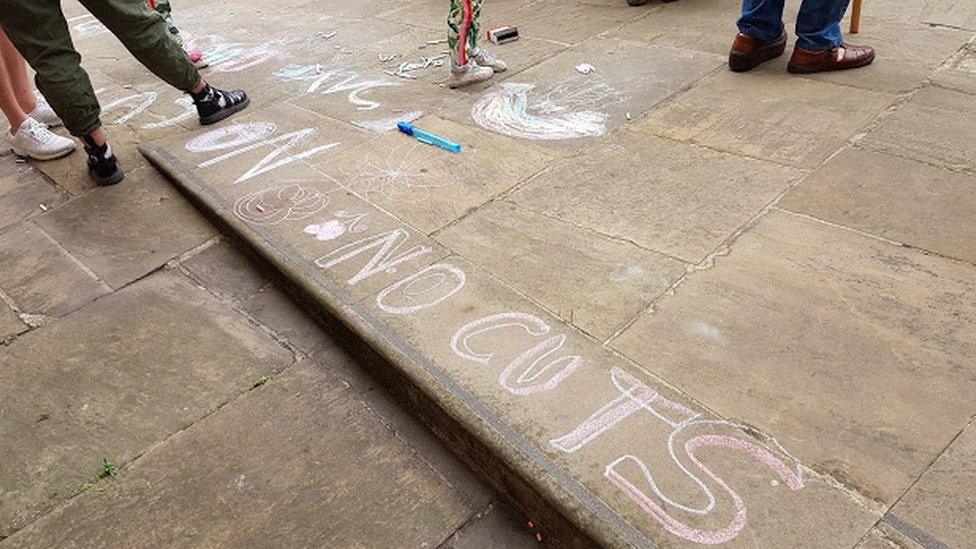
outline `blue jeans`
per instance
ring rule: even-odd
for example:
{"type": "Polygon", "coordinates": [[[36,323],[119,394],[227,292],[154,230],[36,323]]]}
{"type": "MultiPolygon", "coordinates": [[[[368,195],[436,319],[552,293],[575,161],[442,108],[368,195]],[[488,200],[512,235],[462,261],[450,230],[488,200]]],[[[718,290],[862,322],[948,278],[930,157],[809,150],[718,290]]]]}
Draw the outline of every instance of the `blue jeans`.
{"type": "MultiPolygon", "coordinates": [[[[832,49],[844,43],[840,24],[850,0],[803,0],[796,24],[797,46],[803,49],[816,51],[832,49]]],[[[784,30],[782,18],[785,0],[743,0],[742,16],[738,21],[739,32],[764,41],[776,40],[784,30]]]]}

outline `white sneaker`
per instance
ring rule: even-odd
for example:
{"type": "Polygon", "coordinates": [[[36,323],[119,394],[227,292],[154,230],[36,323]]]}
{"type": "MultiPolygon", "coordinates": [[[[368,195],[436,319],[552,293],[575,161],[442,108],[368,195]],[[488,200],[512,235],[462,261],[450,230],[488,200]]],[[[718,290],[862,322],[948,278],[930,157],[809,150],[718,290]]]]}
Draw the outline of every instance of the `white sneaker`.
{"type": "Polygon", "coordinates": [[[8,135],[13,152],[19,156],[39,160],[51,160],[63,157],[74,151],[76,146],[73,140],[54,134],[43,124],[31,118],[27,118],[15,134],[8,135]]]}
{"type": "Polygon", "coordinates": [[[504,72],[508,68],[506,63],[490,52],[480,47],[478,51],[473,58],[476,64],[483,67],[489,67],[496,73],[504,72]]]}
{"type": "Polygon", "coordinates": [[[33,119],[44,124],[49,128],[57,127],[62,125],[61,119],[57,116],[44,97],[39,92],[35,92],[35,94],[37,101],[35,108],[28,116],[33,119]]]}
{"type": "Polygon", "coordinates": [[[492,78],[494,71],[489,67],[483,67],[478,65],[473,61],[458,69],[452,68],[448,84],[450,88],[457,88],[466,86],[477,83],[484,82],[492,78]]]}

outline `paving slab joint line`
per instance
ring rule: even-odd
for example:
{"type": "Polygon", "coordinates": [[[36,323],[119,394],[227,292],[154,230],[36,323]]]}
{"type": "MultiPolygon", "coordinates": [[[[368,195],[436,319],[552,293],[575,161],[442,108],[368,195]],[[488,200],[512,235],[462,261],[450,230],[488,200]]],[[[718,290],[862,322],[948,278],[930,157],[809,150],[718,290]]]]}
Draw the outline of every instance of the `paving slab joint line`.
{"type": "Polygon", "coordinates": [[[361,355],[363,364],[406,405],[473,470],[489,484],[510,507],[544,525],[546,538],[567,546],[622,545],[657,547],[650,539],[557,465],[510,425],[500,419],[483,403],[474,397],[440,367],[421,353],[389,327],[360,308],[341,288],[330,283],[318,272],[304,269],[305,263],[296,258],[273,235],[250,226],[230,213],[230,205],[214,193],[190,170],[162,149],[144,145],[139,149],[208,217],[233,239],[238,241],[268,267],[279,273],[282,284],[295,300],[326,328],[339,330],[342,335],[339,339],[361,355]],[[248,239],[254,232],[260,237],[248,239]]]}
{"type": "MultiPolygon", "coordinates": [[[[878,527],[885,522],[886,517],[891,516],[890,511],[896,507],[902,500],[921,480],[924,476],[934,465],[950,447],[954,444],[967,428],[976,424],[976,413],[970,419],[943,448],[940,452],[937,453],[910,484],[895,500],[890,506],[885,506],[884,512],[878,520],[873,526],[873,529],[882,530],[878,527]]],[[[898,528],[892,527],[896,530],[908,536],[898,528]]]]}
{"type": "Polygon", "coordinates": [[[442,232],[459,224],[484,208],[499,201],[507,201],[507,197],[553,169],[561,161],[557,160],[551,165],[542,167],[541,169],[517,182],[510,187],[490,197],[481,203],[472,207],[444,225],[427,234],[430,238],[434,238],[442,232]]]}
{"type": "Polygon", "coordinates": [[[714,268],[717,259],[731,254],[733,246],[741,236],[756,226],[766,216],[774,210],[781,210],[778,205],[781,200],[813,173],[851,145],[843,145],[832,153],[814,168],[808,170],[798,169],[800,175],[793,180],[789,185],[735,231],[701,261],[697,264],[688,266],[685,272],[668,287],[657,296],[643,309],[639,311],[628,321],[624,323],[603,344],[609,346],[639,319],[647,314],[654,314],[657,306],[666,298],[674,296],[681,285],[693,274],[714,268]]]}
{"type": "MultiPolygon", "coordinates": [[[[172,432],[141,450],[135,455],[126,461],[117,463],[118,471],[117,475],[103,478],[96,476],[82,484],[76,491],[41,514],[11,531],[5,536],[0,536],[0,542],[7,538],[12,537],[21,531],[42,520],[47,516],[66,508],[76,500],[91,492],[116,480],[131,466],[160,447],[166,444],[175,437],[188,430],[197,424],[219,413],[226,406],[237,401],[252,392],[260,389],[266,384],[256,384],[243,391],[226,399],[209,410],[204,415],[172,432]]],[[[281,369],[280,373],[297,363],[297,361],[293,361],[281,369]]]]}
{"type": "Polygon", "coordinates": [[[942,90],[958,93],[966,95],[976,96],[976,91],[965,90],[949,87],[937,81],[933,81],[930,86],[938,88],[942,90]]]}
{"type": "MultiPolygon", "coordinates": [[[[292,355],[293,363],[310,357],[291,343],[289,339],[258,320],[245,309],[237,300],[226,298],[213,291],[191,271],[179,262],[172,262],[170,268],[176,270],[194,284],[223,303],[235,312],[240,315],[249,323],[273,340],[281,347],[292,355]]],[[[274,285],[270,281],[257,291],[259,292],[274,285]]],[[[283,369],[275,373],[280,373],[283,369]]]]}
{"type": "Polygon", "coordinates": [[[837,229],[853,233],[863,237],[869,238],[891,246],[899,247],[915,251],[923,255],[938,258],[947,262],[959,264],[969,267],[976,267],[976,263],[950,256],[906,243],[897,241],[878,235],[819,218],[803,212],[798,212],[777,206],[773,209],[788,215],[805,219],[837,229]]]}

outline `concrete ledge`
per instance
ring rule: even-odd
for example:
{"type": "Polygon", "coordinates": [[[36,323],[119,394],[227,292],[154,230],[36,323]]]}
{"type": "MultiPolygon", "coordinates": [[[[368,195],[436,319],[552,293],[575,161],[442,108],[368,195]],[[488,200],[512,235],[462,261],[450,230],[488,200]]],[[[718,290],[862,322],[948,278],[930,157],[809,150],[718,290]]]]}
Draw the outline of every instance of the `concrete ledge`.
{"type": "MultiPolygon", "coordinates": [[[[165,146],[147,144],[139,147],[142,154],[223,232],[238,243],[243,251],[266,271],[276,274],[275,282],[285,290],[326,329],[340,332],[342,340],[353,344],[375,376],[420,418],[437,436],[494,489],[505,502],[526,517],[531,517],[547,542],[559,547],[623,546],[654,547],[653,543],[618,516],[619,533],[603,518],[616,515],[607,506],[600,510],[602,517],[580,506],[575,498],[550,478],[554,463],[539,463],[539,456],[527,455],[520,446],[527,448],[529,444],[453,381],[443,372],[339,286],[314,271],[309,264],[273,235],[249,225],[233,214],[234,208],[197,174],[168,153],[165,146]]],[[[561,482],[582,493],[587,490],[564,474],[561,482]]]]}
{"type": "Polygon", "coordinates": [[[556,546],[685,546],[750,541],[767,546],[798,546],[816,538],[822,547],[852,547],[877,522],[880,513],[832,481],[808,469],[773,437],[748,423],[719,417],[636,364],[533,303],[487,272],[303,162],[314,154],[317,166],[361,142],[354,134],[316,139],[297,114],[268,110],[255,113],[257,119],[141,147],[142,153],[215,223],[276,276],[276,281],[323,325],[341,331],[375,372],[436,434],[556,546]],[[751,523],[747,507],[756,509],[751,523]]]}

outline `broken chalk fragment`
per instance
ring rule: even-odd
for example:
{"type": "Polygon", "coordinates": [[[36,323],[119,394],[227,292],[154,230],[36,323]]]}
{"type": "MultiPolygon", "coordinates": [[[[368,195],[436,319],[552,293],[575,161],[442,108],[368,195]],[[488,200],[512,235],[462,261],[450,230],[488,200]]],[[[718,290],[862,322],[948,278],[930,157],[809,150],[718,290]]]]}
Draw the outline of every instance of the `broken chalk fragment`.
{"type": "Polygon", "coordinates": [[[586,75],[590,74],[596,70],[593,66],[587,63],[582,64],[578,65],[574,68],[581,74],[586,75]]]}

